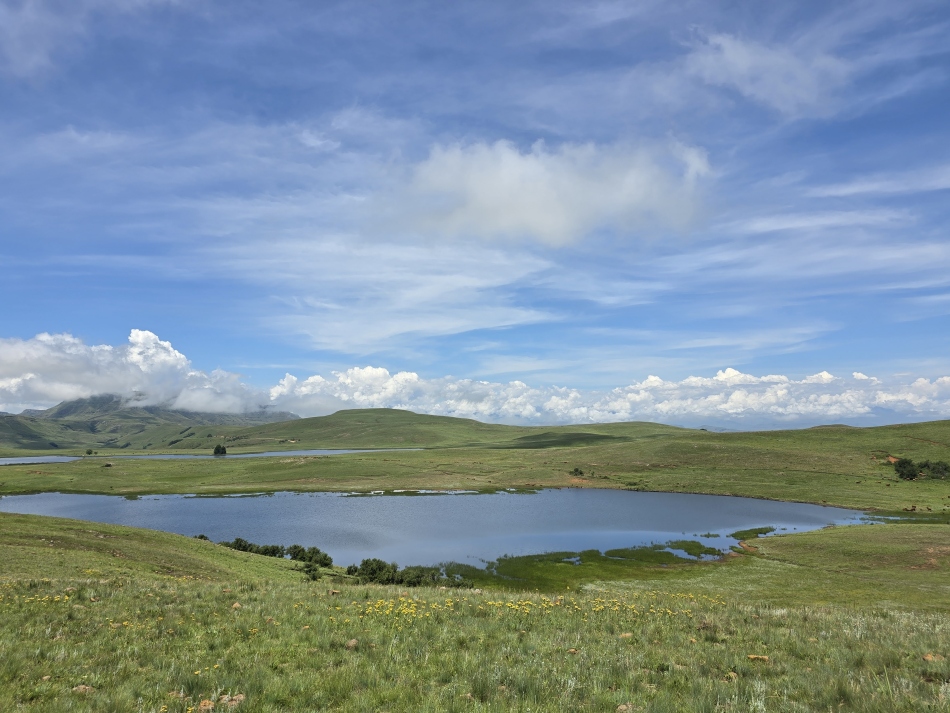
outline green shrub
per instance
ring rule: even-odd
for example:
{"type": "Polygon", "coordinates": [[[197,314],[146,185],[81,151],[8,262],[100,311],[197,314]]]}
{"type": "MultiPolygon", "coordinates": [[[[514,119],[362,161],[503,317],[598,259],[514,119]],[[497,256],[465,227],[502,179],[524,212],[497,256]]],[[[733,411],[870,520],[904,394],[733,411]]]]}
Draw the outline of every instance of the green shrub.
{"type": "Polygon", "coordinates": [[[227,452],[226,447],[220,444],[216,444],[213,450],[213,455],[217,456],[222,455],[226,455],[227,452]]]}
{"type": "Polygon", "coordinates": [[[933,462],[926,460],[918,464],[917,469],[928,478],[941,479],[946,479],[950,474],[950,466],[947,462],[941,461],[933,462]]]}
{"type": "Polygon", "coordinates": [[[392,584],[410,587],[429,586],[462,587],[473,587],[473,581],[464,578],[447,576],[440,567],[422,566],[408,566],[400,570],[396,563],[389,563],[377,558],[369,558],[362,561],[359,566],[352,565],[347,568],[347,573],[359,576],[362,583],[392,584]]]}
{"type": "Polygon", "coordinates": [[[894,464],[894,468],[899,478],[906,480],[913,480],[917,478],[919,471],[917,467],[911,459],[905,458],[899,458],[894,464]]]}

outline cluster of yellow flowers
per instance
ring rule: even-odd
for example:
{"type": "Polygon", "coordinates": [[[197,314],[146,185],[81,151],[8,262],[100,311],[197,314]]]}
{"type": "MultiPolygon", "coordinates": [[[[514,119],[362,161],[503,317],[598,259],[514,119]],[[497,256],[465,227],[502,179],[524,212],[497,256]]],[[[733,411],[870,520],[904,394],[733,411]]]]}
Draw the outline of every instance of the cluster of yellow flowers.
{"type": "Polygon", "coordinates": [[[397,598],[379,599],[364,604],[354,601],[345,606],[337,605],[327,607],[330,622],[348,624],[355,619],[388,619],[401,625],[408,624],[436,616],[454,615],[507,616],[529,617],[559,612],[586,618],[591,615],[656,616],[692,616],[692,606],[698,603],[724,605],[725,601],[719,598],[685,593],[673,594],[659,592],[633,593],[629,599],[605,598],[550,597],[543,595],[510,600],[475,597],[449,597],[442,600],[428,601],[404,595],[397,598]]]}
{"type": "Polygon", "coordinates": [[[0,602],[7,606],[12,606],[18,603],[23,604],[31,604],[35,603],[46,604],[64,603],[68,602],[70,598],[68,594],[58,595],[35,595],[31,596],[9,595],[0,594],[0,602]]]}

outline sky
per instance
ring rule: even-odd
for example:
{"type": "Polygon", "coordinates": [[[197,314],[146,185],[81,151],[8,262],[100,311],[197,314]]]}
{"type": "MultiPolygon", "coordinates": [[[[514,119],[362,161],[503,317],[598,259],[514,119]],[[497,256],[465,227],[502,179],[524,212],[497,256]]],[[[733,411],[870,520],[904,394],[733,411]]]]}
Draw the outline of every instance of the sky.
{"type": "Polygon", "coordinates": [[[498,422],[536,424],[631,420],[742,429],[841,423],[870,425],[950,418],[950,9],[945,2],[492,2],[341,2],[200,0],[0,0],[0,411],[14,413],[100,393],[203,411],[288,410],[307,417],[355,407],[391,407],[498,422]]]}

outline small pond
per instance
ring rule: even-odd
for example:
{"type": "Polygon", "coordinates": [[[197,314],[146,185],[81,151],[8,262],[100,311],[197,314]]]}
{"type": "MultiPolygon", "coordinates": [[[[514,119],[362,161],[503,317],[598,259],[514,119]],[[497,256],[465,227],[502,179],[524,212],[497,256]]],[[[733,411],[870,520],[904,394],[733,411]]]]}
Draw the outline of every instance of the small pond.
{"type": "Polygon", "coordinates": [[[307,450],[274,451],[251,453],[239,453],[222,456],[191,454],[167,454],[163,453],[128,455],[90,456],[73,456],[51,455],[4,457],[0,458],[0,465],[19,465],[65,463],[82,459],[111,460],[119,459],[140,460],[178,460],[209,459],[220,460],[282,456],[287,457],[316,456],[327,456],[358,453],[366,453],[417,450],[421,449],[364,449],[360,450],[346,449],[313,449],[307,450]]]}
{"type": "Polygon", "coordinates": [[[283,493],[218,497],[165,495],[135,497],[52,493],[0,497],[0,512],[38,514],[157,529],[192,536],[203,533],[216,542],[240,537],[259,544],[319,546],[340,565],[355,564],[370,556],[402,565],[430,565],[451,561],[480,566],[501,557],[564,551],[609,550],[691,539],[726,552],[737,541],[728,535],[739,530],[769,526],[780,532],[807,531],[833,524],[858,523],[864,516],[858,511],[814,505],[722,496],[583,489],[547,489],[536,492],[362,494],[330,493],[283,493]]]}

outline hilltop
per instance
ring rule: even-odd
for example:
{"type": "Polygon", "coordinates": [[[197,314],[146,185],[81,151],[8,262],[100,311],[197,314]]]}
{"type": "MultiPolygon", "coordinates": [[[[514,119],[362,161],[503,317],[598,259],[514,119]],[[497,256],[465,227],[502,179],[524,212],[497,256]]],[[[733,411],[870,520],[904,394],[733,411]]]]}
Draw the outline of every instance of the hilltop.
{"type": "Polygon", "coordinates": [[[65,402],[45,411],[28,411],[15,416],[0,414],[0,451],[64,452],[85,450],[170,451],[207,451],[218,442],[245,451],[333,448],[390,448],[484,446],[533,449],[560,446],[592,445],[684,431],[676,427],[642,422],[545,427],[526,427],[484,423],[471,419],[420,414],[398,409],[356,409],[340,411],[328,416],[305,418],[286,412],[261,411],[242,414],[226,414],[191,412],[158,406],[138,406],[111,395],[65,402]]]}
{"type": "Polygon", "coordinates": [[[0,414],[0,450],[54,451],[71,449],[144,448],[146,443],[157,444],[171,440],[193,428],[204,426],[244,427],[261,424],[299,419],[296,414],[263,410],[239,414],[207,413],[174,409],[161,405],[144,405],[109,394],[64,402],[47,410],[27,410],[18,415],[0,414]]]}

